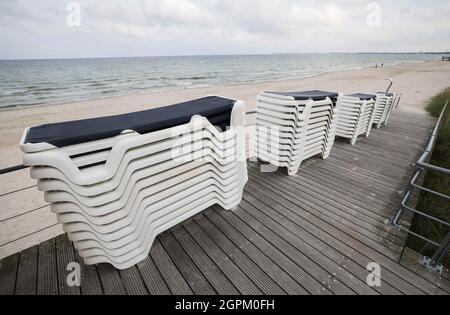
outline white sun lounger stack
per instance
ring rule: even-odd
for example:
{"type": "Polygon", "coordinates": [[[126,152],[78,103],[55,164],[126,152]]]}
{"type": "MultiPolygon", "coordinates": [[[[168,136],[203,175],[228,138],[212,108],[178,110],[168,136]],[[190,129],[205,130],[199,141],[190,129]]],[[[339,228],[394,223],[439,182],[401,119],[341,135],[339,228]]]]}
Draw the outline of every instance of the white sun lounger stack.
{"type": "Polygon", "coordinates": [[[338,119],[337,136],[350,139],[352,145],[355,144],[359,136],[364,135],[369,138],[375,118],[375,103],[376,95],[364,94],[354,94],[352,95],[348,95],[343,97],[338,119]]]}
{"type": "Polygon", "coordinates": [[[31,176],[38,180],[38,189],[45,192],[46,199],[86,264],[109,263],[119,269],[129,268],[146,258],[157,235],[213,205],[218,204],[229,211],[240,203],[247,176],[245,153],[245,103],[238,101],[212,96],[181,104],[130,114],[34,127],[25,131],[21,144],[25,165],[31,166],[31,176]]]}
{"type": "Polygon", "coordinates": [[[377,129],[381,128],[382,125],[386,125],[389,119],[391,113],[394,107],[394,103],[396,98],[396,95],[392,93],[378,92],[376,94],[376,111],[375,115],[374,124],[375,124],[377,129]]]}
{"type": "Polygon", "coordinates": [[[302,92],[264,92],[259,95],[257,101],[257,157],[261,160],[276,166],[287,168],[289,175],[296,175],[303,161],[313,156],[321,154],[324,159],[328,158],[335,140],[337,125],[337,117],[339,110],[342,96],[337,93],[319,91],[315,90],[302,92]]]}

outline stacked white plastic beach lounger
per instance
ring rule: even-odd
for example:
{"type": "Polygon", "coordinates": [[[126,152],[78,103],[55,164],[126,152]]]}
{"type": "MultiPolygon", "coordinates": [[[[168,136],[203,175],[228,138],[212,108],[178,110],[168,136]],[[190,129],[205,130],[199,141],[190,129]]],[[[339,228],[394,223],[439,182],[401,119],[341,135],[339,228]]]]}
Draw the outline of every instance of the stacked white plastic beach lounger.
{"type": "Polygon", "coordinates": [[[297,173],[303,161],[313,156],[321,154],[324,159],[328,157],[334,144],[337,127],[337,117],[339,110],[342,96],[337,93],[318,91],[308,91],[304,92],[288,92],[284,93],[272,92],[265,92],[260,94],[257,99],[257,157],[261,160],[276,166],[287,168],[289,175],[293,175],[297,173]]]}
{"type": "Polygon", "coordinates": [[[375,103],[376,95],[364,94],[355,94],[342,97],[342,105],[339,114],[337,132],[337,136],[350,139],[352,145],[355,144],[359,136],[364,135],[369,138],[375,118],[376,111],[375,110],[375,103]]]}
{"type": "Polygon", "coordinates": [[[25,165],[31,166],[31,176],[38,180],[38,188],[45,192],[45,197],[86,264],[109,263],[120,269],[129,268],[146,258],[157,235],[213,205],[218,204],[226,209],[231,209],[240,203],[247,176],[245,153],[245,106],[243,102],[212,96],[180,104],[137,113],[35,127],[25,131],[21,144],[25,165]]]}
{"type": "Polygon", "coordinates": [[[377,92],[376,95],[376,111],[375,115],[374,124],[375,124],[377,129],[379,129],[382,125],[386,125],[389,119],[391,113],[394,107],[395,99],[396,99],[396,95],[392,93],[377,92]]]}

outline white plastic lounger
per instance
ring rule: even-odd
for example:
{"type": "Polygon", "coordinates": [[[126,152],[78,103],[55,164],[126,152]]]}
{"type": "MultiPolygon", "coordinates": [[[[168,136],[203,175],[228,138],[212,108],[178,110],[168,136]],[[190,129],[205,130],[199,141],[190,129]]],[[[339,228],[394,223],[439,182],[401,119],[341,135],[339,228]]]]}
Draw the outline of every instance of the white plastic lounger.
{"type": "Polygon", "coordinates": [[[262,92],[257,99],[257,131],[256,150],[258,158],[275,166],[287,168],[289,176],[296,174],[304,160],[316,155],[321,154],[324,159],[328,158],[334,144],[337,128],[337,118],[341,104],[342,96],[338,93],[318,91],[308,91],[304,92],[262,92]]]}
{"type": "Polygon", "coordinates": [[[243,102],[210,95],[202,99],[137,113],[41,126],[27,129],[20,144],[24,154],[24,164],[31,167],[31,176],[38,180],[38,189],[45,192],[45,200],[51,203],[51,208],[86,264],[109,263],[119,269],[126,269],[138,263],[146,258],[157,235],[215,204],[229,210],[235,207],[240,203],[247,178],[245,151],[245,106],[243,102]]]}
{"type": "Polygon", "coordinates": [[[351,145],[355,144],[359,136],[364,135],[369,138],[375,118],[376,111],[375,110],[375,103],[376,95],[366,94],[354,94],[343,97],[338,120],[337,136],[350,139],[351,145]]]}
{"type": "Polygon", "coordinates": [[[391,93],[377,92],[376,95],[376,110],[375,114],[374,123],[377,129],[381,128],[382,125],[386,125],[388,121],[395,104],[396,94],[391,93]]]}

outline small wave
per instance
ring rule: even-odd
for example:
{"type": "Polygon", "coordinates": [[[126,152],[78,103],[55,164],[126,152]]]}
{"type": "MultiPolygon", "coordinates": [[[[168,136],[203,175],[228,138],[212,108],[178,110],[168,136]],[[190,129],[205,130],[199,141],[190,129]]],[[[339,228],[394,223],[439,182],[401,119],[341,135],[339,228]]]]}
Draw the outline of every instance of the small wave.
{"type": "Polygon", "coordinates": [[[215,77],[199,76],[193,76],[191,77],[181,77],[174,79],[177,80],[181,81],[184,80],[200,80],[211,79],[215,77]]]}
{"type": "Polygon", "coordinates": [[[23,102],[25,103],[17,104],[13,104],[1,105],[0,103],[0,108],[4,109],[13,108],[17,108],[29,106],[38,105],[43,105],[47,103],[45,102],[23,102]]]}
{"type": "Polygon", "coordinates": [[[88,84],[89,87],[99,87],[106,86],[106,84],[102,82],[96,82],[94,83],[88,84]]]}
{"type": "Polygon", "coordinates": [[[48,92],[57,91],[66,90],[69,88],[65,87],[41,87],[39,88],[33,89],[29,92],[37,93],[35,92],[48,92]]]}
{"type": "Polygon", "coordinates": [[[27,91],[23,90],[19,90],[21,91],[9,91],[3,92],[2,91],[1,96],[5,97],[18,96],[26,95],[27,93],[27,91]]]}

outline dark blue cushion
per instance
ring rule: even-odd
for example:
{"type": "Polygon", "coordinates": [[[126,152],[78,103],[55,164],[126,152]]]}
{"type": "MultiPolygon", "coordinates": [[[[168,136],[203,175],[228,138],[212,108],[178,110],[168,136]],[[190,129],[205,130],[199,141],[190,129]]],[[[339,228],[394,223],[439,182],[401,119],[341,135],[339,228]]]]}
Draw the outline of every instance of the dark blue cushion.
{"type": "Polygon", "coordinates": [[[185,124],[189,122],[193,116],[198,115],[205,117],[214,125],[225,131],[230,124],[231,116],[231,112],[236,101],[215,96],[211,96],[174,105],[121,115],[66,122],[52,124],[48,124],[31,128],[26,138],[25,143],[48,143],[58,147],[61,147],[114,137],[119,135],[126,130],[133,130],[141,134],[145,134],[185,124]]]}
{"type": "Polygon", "coordinates": [[[326,99],[327,97],[333,100],[337,99],[339,95],[338,93],[334,92],[329,92],[317,90],[310,90],[312,91],[294,92],[266,92],[272,94],[285,96],[292,97],[296,100],[301,101],[311,100],[316,101],[321,101],[326,99]]]}
{"type": "Polygon", "coordinates": [[[369,100],[374,99],[374,100],[376,99],[376,95],[367,94],[359,93],[355,93],[357,94],[347,95],[350,97],[359,98],[357,99],[364,100],[369,100]]]}

